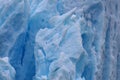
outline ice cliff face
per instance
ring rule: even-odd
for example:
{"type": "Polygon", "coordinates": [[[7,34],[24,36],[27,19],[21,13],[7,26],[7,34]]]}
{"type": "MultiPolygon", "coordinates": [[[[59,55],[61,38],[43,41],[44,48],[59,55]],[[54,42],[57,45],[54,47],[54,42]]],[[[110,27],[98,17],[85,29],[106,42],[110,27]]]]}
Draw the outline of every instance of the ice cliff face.
{"type": "Polygon", "coordinates": [[[120,80],[120,30],[120,9],[119,0],[62,0],[0,0],[0,80],[120,80]]]}

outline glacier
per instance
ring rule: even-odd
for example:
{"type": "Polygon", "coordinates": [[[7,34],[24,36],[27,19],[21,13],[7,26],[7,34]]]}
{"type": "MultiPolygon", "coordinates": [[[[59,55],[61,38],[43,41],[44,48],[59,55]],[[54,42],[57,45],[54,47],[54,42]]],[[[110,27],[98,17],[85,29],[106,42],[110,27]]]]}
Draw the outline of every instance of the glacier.
{"type": "Polygon", "coordinates": [[[0,0],[0,80],[120,80],[120,22],[120,0],[0,0]]]}

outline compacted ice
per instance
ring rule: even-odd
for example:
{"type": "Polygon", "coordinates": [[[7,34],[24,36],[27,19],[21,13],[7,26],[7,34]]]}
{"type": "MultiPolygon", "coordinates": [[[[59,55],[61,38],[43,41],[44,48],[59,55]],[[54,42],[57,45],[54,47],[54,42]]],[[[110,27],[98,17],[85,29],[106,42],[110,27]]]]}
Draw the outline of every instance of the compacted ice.
{"type": "Polygon", "coordinates": [[[0,0],[0,80],[120,80],[120,30],[120,9],[119,0],[0,0]]]}

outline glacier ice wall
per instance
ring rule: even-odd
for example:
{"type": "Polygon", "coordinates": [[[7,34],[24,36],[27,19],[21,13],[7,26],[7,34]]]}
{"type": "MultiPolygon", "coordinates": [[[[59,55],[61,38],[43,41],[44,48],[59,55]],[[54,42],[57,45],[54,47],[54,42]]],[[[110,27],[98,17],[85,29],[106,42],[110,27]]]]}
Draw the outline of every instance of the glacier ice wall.
{"type": "Polygon", "coordinates": [[[119,6],[120,0],[0,0],[0,80],[120,80],[120,30],[120,4],[119,6]]]}

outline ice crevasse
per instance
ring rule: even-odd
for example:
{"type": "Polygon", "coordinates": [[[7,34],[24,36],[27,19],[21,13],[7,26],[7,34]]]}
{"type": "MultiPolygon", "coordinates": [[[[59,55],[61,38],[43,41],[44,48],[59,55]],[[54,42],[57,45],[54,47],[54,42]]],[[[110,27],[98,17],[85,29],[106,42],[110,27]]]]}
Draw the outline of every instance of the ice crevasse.
{"type": "Polygon", "coordinates": [[[0,0],[0,80],[120,80],[120,30],[120,9],[119,0],[0,0]]]}

